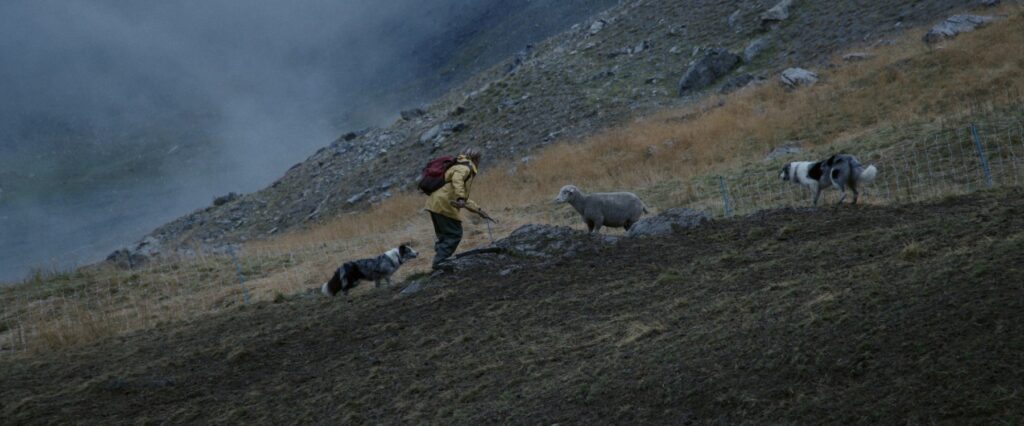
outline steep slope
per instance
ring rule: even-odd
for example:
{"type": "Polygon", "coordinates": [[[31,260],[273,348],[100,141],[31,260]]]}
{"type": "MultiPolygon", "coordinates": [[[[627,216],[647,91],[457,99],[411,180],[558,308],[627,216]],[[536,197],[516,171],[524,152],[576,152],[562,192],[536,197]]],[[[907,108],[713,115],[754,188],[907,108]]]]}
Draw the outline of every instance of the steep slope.
{"type": "Polygon", "coordinates": [[[230,190],[250,192],[266,186],[285,169],[331,141],[341,129],[384,124],[404,108],[433,98],[523,48],[613,5],[616,0],[497,0],[393,1],[385,5],[372,1],[321,2],[294,9],[285,2],[265,2],[238,10],[234,0],[211,0],[201,9],[182,4],[145,5],[107,0],[65,8],[44,4],[0,4],[0,31],[8,42],[0,45],[0,78],[8,89],[0,100],[0,277],[1,283],[26,277],[30,267],[66,268],[99,260],[102,256],[230,190]]]}
{"type": "Polygon", "coordinates": [[[473,144],[485,147],[490,160],[524,157],[534,148],[559,140],[574,140],[659,108],[690,102],[703,93],[678,99],[676,85],[690,62],[706,48],[719,45],[740,53],[754,38],[766,39],[766,48],[749,63],[734,71],[773,79],[781,66],[821,66],[830,53],[851,45],[880,42],[917,24],[934,20],[953,10],[971,5],[969,1],[894,2],[888,1],[838,2],[796,1],[790,9],[790,17],[774,29],[764,30],[758,17],[775,2],[753,1],[746,2],[642,0],[623,3],[531,48],[471,79],[428,107],[423,116],[410,115],[388,127],[349,133],[294,167],[270,187],[227,204],[198,211],[159,228],[151,234],[149,249],[163,246],[163,250],[189,246],[215,248],[227,242],[261,238],[367,205],[410,188],[424,158],[473,144]]]}
{"type": "Polygon", "coordinates": [[[1017,188],[906,206],[845,208],[836,211],[780,210],[727,220],[666,236],[599,245],[577,236],[584,248],[571,257],[501,259],[460,275],[438,278],[425,290],[408,298],[386,290],[349,300],[297,297],[241,308],[190,323],[165,324],[151,330],[74,349],[0,361],[0,416],[14,423],[53,423],[73,418],[82,423],[138,422],[409,423],[632,423],[653,424],[714,423],[1019,423],[1024,417],[1024,267],[1024,192],[1017,188]]]}

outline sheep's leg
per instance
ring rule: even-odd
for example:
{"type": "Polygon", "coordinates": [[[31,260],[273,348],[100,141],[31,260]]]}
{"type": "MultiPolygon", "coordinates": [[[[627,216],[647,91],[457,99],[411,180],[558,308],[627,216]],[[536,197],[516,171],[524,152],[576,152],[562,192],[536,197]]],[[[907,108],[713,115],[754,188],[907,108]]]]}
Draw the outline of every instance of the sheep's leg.
{"type": "Polygon", "coordinates": [[[633,224],[633,223],[631,220],[627,220],[624,224],[624,229],[628,232],[633,224]]]}
{"type": "Polygon", "coordinates": [[[377,280],[375,280],[375,287],[379,289],[380,287],[381,289],[381,280],[379,279],[377,280]]]}
{"type": "Polygon", "coordinates": [[[600,218],[594,221],[594,228],[593,232],[598,233],[600,233],[600,231],[603,225],[603,220],[604,219],[600,218]]]}
{"type": "Polygon", "coordinates": [[[593,232],[594,230],[595,225],[594,221],[587,219],[585,221],[588,228],[588,232],[593,232]]]}

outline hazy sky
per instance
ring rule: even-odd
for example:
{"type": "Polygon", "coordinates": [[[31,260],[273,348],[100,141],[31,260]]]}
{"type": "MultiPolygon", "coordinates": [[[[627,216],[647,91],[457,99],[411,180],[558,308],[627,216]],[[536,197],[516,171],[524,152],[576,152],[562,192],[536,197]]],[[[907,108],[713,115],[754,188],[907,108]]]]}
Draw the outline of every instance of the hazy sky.
{"type": "MultiPolygon", "coordinates": [[[[401,78],[403,69],[418,70],[415,63],[402,61],[422,40],[443,30],[452,11],[466,11],[469,0],[452,0],[425,2],[409,0],[285,1],[234,0],[168,1],[85,1],[9,0],[0,5],[0,68],[2,131],[4,148],[32,149],[19,144],[18,136],[42,118],[74,128],[100,132],[164,120],[180,127],[179,119],[165,119],[182,113],[217,117],[215,128],[207,128],[230,155],[222,160],[244,163],[232,166],[262,170],[282,156],[293,158],[325,143],[347,126],[361,126],[385,120],[372,105],[367,115],[345,116],[341,105],[351,106],[367,86],[376,87],[401,78]],[[246,161],[232,161],[243,152],[246,161]]],[[[238,169],[239,182],[247,182],[260,174],[238,169]]]]}
{"type": "Polygon", "coordinates": [[[0,3],[0,281],[22,277],[28,265],[58,265],[75,256],[85,260],[133,241],[158,225],[206,204],[217,194],[257,191],[342,132],[369,125],[382,125],[395,118],[399,106],[367,102],[375,93],[403,83],[428,69],[421,47],[450,27],[489,6],[497,0],[281,1],[251,0],[129,1],[5,0],[0,3]]]}
{"type": "Polygon", "coordinates": [[[444,91],[449,82],[508,55],[613,1],[605,0],[0,0],[0,282],[22,277],[30,265],[64,265],[92,260],[138,239],[161,224],[209,204],[215,195],[259,190],[343,132],[393,122],[399,109],[428,101],[444,91]],[[470,60],[459,59],[459,72],[447,74],[460,45],[489,30],[485,47],[470,60]],[[503,20],[519,12],[518,19],[503,20]]]}

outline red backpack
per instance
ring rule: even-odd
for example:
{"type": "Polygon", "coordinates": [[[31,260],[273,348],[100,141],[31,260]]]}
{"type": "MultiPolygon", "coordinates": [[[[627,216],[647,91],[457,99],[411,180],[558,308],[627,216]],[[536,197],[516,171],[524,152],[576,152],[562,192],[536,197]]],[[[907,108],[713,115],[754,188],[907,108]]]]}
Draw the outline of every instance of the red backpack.
{"type": "MultiPolygon", "coordinates": [[[[421,178],[418,184],[419,188],[426,194],[429,195],[443,187],[447,183],[445,179],[445,175],[448,169],[454,165],[459,164],[456,158],[448,156],[442,156],[429,161],[422,171],[421,178]]],[[[466,178],[467,182],[475,174],[471,172],[466,178]]]]}
{"type": "Polygon", "coordinates": [[[445,185],[445,174],[448,168],[456,164],[455,158],[448,156],[442,156],[429,161],[422,171],[421,178],[418,184],[419,188],[426,194],[429,195],[441,188],[445,185]]]}

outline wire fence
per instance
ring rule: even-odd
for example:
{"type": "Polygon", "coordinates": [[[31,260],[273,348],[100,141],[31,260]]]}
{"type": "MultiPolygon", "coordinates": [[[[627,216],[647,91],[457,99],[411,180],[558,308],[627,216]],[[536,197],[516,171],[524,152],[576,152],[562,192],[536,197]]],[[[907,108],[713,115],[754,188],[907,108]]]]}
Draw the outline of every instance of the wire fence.
{"type": "MultiPolygon", "coordinates": [[[[173,258],[125,271],[81,270],[43,278],[31,292],[7,293],[3,300],[5,308],[0,314],[0,355],[41,347],[59,348],[78,342],[146,328],[167,320],[191,321],[217,310],[247,305],[253,300],[269,300],[303,294],[325,279],[324,272],[336,266],[339,256],[373,241],[332,241],[285,249],[242,247],[220,253],[197,252],[193,256],[173,258]]],[[[977,119],[921,136],[891,139],[883,146],[853,152],[865,166],[873,165],[879,170],[876,180],[862,189],[860,201],[869,204],[901,204],[972,192],[985,188],[1020,185],[1024,180],[1024,108],[1018,113],[977,119]]],[[[682,182],[672,203],[706,212],[716,217],[743,215],[766,209],[811,205],[811,195],[805,187],[780,180],[781,165],[786,161],[807,159],[792,155],[740,173],[705,176],[682,182]]],[[[819,205],[836,202],[839,192],[826,190],[819,205]]]]}
{"type": "MultiPolygon", "coordinates": [[[[864,166],[873,165],[879,170],[874,182],[860,188],[860,202],[872,204],[896,204],[922,201],[939,197],[968,193],[984,188],[1019,185],[1024,181],[1024,120],[1016,118],[970,123],[964,126],[939,131],[919,139],[907,139],[880,149],[851,153],[857,156],[864,166]]],[[[764,168],[730,175],[698,177],[684,184],[682,204],[718,217],[747,214],[764,209],[811,205],[812,195],[808,188],[781,180],[781,165],[793,159],[782,159],[764,168]]],[[[819,206],[838,201],[839,191],[824,190],[819,206]]],[[[852,202],[852,193],[848,192],[845,202],[852,202]]]]}

